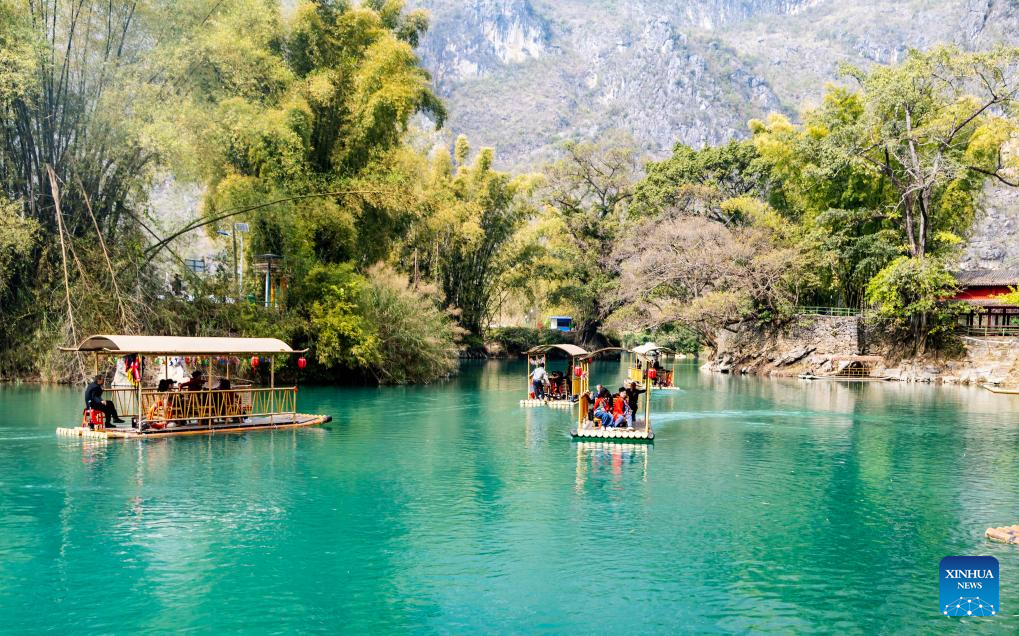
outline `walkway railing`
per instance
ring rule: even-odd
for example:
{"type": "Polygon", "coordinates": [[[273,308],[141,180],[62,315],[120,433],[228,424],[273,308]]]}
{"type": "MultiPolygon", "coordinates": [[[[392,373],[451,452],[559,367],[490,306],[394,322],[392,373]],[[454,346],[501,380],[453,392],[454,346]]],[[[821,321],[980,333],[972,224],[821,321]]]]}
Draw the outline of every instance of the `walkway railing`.
{"type": "Polygon", "coordinates": [[[848,317],[860,315],[860,310],[855,308],[843,307],[829,307],[807,306],[797,306],[796,313],[802,315],[833,316],[848,317]]]}
{"type": "Polygon", "coordinates": [[[956,333],[960,335],[978,337],[1014,337],[1019,336],[1019,325],[978,326],[973,326],[961,325],[956,329],[956,333]]]}

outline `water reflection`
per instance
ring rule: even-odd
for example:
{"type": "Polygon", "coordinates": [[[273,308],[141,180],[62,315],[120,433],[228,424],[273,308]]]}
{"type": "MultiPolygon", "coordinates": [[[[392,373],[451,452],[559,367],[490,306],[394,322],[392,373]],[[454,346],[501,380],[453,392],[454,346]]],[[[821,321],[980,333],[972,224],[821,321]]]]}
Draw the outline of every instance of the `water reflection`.
{"type": "Polygon", "coordinates": [[[576,451],[576,492],[581,493],[589,479],[607,480],[616,485],[621,484],[626,474],[634,474],[639,471],[641,481],[646,482],[648,478],[648,464],[649,452],[652,447],[649,443],[631,443],[596,441],[573,441],[576,451]]]}

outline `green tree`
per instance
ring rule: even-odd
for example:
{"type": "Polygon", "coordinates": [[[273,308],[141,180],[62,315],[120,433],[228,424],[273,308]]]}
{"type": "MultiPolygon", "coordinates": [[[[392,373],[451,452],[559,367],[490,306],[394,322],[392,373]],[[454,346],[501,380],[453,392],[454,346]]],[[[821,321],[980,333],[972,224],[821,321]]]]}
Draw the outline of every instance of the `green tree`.
{"type": "Polygon", "coordinates": [[[929,257],[899,257],[875,276],[867,286],[867,299],[878,308],[876,319],[893,337],[897,335],[907,336],[912,345],[914,353],[926,353],[930,339],[950,334],[955,327],[956,317],[963,309],[962,304],[948,301],[957,291],[956,281],[940,259],[929,257]]]}
{"type": "Polygon", "coordinates": [[[516,178],[492,168],[494,154],[492,149],[483,147],[469,163],[470,147],[466,138],[460,135],[455,144],[455,163],[446,150],[439,150],[433,158],[426,188],[423,217],[403,250],[405,257],[413,261],[415,271],[433,279],[441,291],[446,306],[455,312],[459,323],[472,339],[475,346],[479,346],[511,260],[508,250],[515,234],[531,211],[525,198],[531,187],[531,179],[525,176],[516,178]]]}
{"type": "Polygon", "coordinates": [[[563,145],[561,158],[545,168],[542,201],[554,219],[548,229],[556,234],[549,242],[555,269],[547,274],[557,283],[549,293],[549,301],[555,304],[564,303],[573,308],[581,343],[597,343],[600,337],[599,332],[607,319],[620,305],[614,294],[619,266],[615,251],[628,215],[628,208],[640,166],[637,153],[630,138],[615,133],[598,142],[568,142],[563,145]]]}
{"type": "Polygon", "coordinates": [[[861,90],[854,94],[838,93],[840,107],[822,109],[811,118],[811,125],[822,129],[828,151],[841,155],[888,181],[892,194],[887,203],[889,214],[894,214],[910,255],[917,258],[953,243],[953,237],[962,235],[970,226],[976,205],[976,198],[985,179],[992,176],[1008,182],[1008,168],[1002,160],[1002,146],[1016,128],[1012,120],[1003,116],[1016,106],[1019,77],[1014,70],[1019,59],[1019,49],[1000,48],[987,52],[969,53],[950,47],[939,47],[926,52],[912,51],[900,65],[876,66],[868,71],[846,67],[844,72],[858,81],[861,90]]]}

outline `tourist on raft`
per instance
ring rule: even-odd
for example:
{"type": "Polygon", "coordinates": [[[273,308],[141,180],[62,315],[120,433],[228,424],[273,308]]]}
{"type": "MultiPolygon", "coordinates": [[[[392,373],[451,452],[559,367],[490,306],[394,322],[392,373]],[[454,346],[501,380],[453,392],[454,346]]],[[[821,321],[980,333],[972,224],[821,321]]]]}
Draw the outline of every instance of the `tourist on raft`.
{"type": "Polygon", "coordinates": [[[631,413],[628,403],[626,391],[624,387],[619,387],[618,392],[612,397],[611,426],[616,427],[621,427],[625,425],[630,421],[631,413]]]}
{"type": "Polygon", "coordinates": [[[199,391],[204,390],[205,384],[204,373],[199,369],[194,371],[188,381],[180,384],[180,389],[190,391],[199,391]]]}
{"type": "Polygon", "coordinates": [[[603,426],[607,427],[611,426],[614,420],[612,414],[612,397],[610,392],[602,387],[595,400],[594,407],[594,418],[603,426]]]}
{"type": "Polygon", "coordinates": [[[87,386],[84,396],[86,407],[91,409],[100,411],[105,414],[105,418],[106,426],[113,427],[113,423],[122,423],[125,421],[119,417],[114,403],[110,400],[103,400],[102,397],[105,378],[103,375],[96,375],[93,381],[87,386]]]}
{"type": "Polygon", "coordinates": [[[548,375],[544,367],[544,362],[539,362],[536,367],[531,376],[534,396],[535,399],[545,399],[544,388],[545,383],[548,379],[548,375]]]}
{"type": "Polygon", "coordinates": [[[638,389],[636,382],[631,382],[629,388],[626,389],[626,395],[630,413],[630,417],[629,421],[631,426],[635,426],[635,419],[639,404],[639,394],[646,393],[646,389],[638,389]]]}

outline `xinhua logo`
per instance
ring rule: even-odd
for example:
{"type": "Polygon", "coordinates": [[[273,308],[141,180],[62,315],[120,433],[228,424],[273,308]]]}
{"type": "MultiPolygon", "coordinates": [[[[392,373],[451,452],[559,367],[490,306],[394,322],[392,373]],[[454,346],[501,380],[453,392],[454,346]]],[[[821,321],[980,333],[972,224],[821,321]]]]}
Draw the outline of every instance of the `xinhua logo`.
{"type": "Polygon", "coordinates": [[[950,556],[942,559],[940,563],[939,590],[940,613],[949,616],[995,616],[999,611],[999,565],[996,558],[988,556],[950,556]]]}

